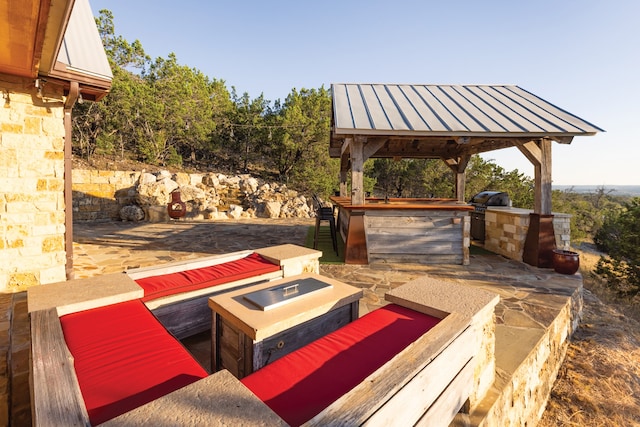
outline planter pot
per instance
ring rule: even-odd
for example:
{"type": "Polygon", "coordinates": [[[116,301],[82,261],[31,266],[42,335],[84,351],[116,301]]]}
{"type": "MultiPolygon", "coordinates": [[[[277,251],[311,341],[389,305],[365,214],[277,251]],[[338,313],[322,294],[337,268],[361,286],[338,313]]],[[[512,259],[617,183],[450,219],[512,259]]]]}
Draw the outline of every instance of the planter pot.
{"type": "Polygon", "coordinates": [[[575,274],[578,270],[579,266],[579,254],[572,251],[556,249],[557,250],[553,250],[553,265],[554,269],[557,273],[571,275],[575,274]]]}

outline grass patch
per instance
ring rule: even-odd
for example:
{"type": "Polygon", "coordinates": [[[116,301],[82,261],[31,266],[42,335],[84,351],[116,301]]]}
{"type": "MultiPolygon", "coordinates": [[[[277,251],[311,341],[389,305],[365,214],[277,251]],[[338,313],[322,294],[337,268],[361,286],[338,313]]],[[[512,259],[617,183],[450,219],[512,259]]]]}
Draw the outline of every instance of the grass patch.
{"type": "Polygon", "coordinates": [[[482,246],[478,245],[476,245],[472,243],[469,247],[469,251],[470,255],[496,255],[495,253],[487,250],[482,246]]]}
{"type": "MultiPolygon", "coordinates": [[[[338,256],[333,249],[330,231],[330,227],[328,226],[320,226],[317,251],[318,250],[322,251],[322,255],[318,261],[323,264],[343,264],[344,262],[343,258],[344,254],[344,243],[340,234],[341,233],[337,233],[337,243],[339,254],[338,256]]],[[[311,226],[308,230],[305,242],[305,246],[312,249],[314,245],[314,239],[315,227],[311,226]]]]}

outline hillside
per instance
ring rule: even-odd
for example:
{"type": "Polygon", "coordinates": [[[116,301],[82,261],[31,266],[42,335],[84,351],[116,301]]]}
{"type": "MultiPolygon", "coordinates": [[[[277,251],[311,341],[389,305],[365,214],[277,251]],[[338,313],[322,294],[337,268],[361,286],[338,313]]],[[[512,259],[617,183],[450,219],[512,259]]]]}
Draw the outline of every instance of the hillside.
{"type": "Polygon", "coordinates": [[[570,344],[565,361],[562,365],[545,412],[539,426],[543,427],[562,426],[640,426],[640,322],[630,316],[640,317],[629,305],[612,301],[610,295],[589,275],[600,255],[581,244],[581,270],[585,286],[583,319],[570,344]],[[624,316],[623,311],[630,312],[629,316],[624,316]],[[611,300],[608,304],[603,300],[611,300]]]}

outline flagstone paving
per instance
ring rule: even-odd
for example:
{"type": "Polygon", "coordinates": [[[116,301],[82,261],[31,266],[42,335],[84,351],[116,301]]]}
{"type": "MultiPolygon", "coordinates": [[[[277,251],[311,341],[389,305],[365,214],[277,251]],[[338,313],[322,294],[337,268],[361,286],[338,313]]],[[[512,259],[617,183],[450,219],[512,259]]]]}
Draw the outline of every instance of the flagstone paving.
{"type": "MultiPolygon", "coordinates": [[[[321,274],[364,289],[364,295],[360,305],[363,314],[385,304],[384,293],[424,274],[482,288],[499,294],[502,300],[496,308],[496,368],[497,382],[506,381],[534,347],[546,329],[572,295],[583,286],[580,274],[570,276],[560,275],[549,269],[540,269],[483,251],[480,255],[472,252],[470,265],[428,265],[379,263],[368,265],[321,264],[321,274]]],[[[315,223],[312,219],[247,219],[210,222],[131,223],[127,222],[84,223],[74,224],[74,270],[76,278],[123,271],[127,269],[204,256],[290,243],[304,245],[309,227],[315,223]]],[[[25,406],[28,402],[16,402],[15,395],[10,406],[21,407],[21,414],[14,414],[11,420],[25,422],[25,406]]],[[[11,303],[5,303],[6,299],[0,301],[0,308],[4,314],[10,310],[11,303]]],[[[2,421],[3,402],[8,401],[6,391],[4,400],[0,401],[0,421],[2,421]]],[[[13,360],[13,364],[23,368],[29,364],[13,360]]],[[[19,343],[7,344],[0,340],[0,346],[10,347],[19,343]]],[[[16,357],[24,357],[23,351],[16,357]]],[[[29,327],[25,320],[23,327],[29,327]]],[[[25,399],[24,389],[21,400],[25,399]]]]}

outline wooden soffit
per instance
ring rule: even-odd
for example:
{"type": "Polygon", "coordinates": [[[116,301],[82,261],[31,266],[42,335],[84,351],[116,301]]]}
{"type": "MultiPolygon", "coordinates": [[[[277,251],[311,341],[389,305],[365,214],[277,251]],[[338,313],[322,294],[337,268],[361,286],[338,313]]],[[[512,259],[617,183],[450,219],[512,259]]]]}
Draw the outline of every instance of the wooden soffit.
{"type": "MultiPolygon", "coordinates": [[[[45,78],[48,84],[61,84],[68,90],[71,81],[80,82],[81,91],[86,99],[95,100],[99,99],[107,93],[111,85],[111,72],[101,43],[95,44],[95,35],[97,31],[87,0],[2,0],[0,4],[0,74],[29,78],[45,78]],[[84,59],[85,55],[75,55],[74,62],[60,60],[60,52],[64,53],[73,42],[85,43],[84,51],[101,57],[96,73],[89,67],[76,67],[77,58],[84,59]],[[80,34],[75,30],[63,46],[70,20],[79,12],[84,12],[80,25],[72,25],[73,29],[80,28],[80,34]],[[93,44],[87,47],[86,40],[92,36],[93,44]]],[[[99,62],[92,62],[91,66],[99,62]]]]}
{"type": "Polygon", "coordinates": [[[73,0],[60,1],[42,0],[5,0],[0,3],[0,73],[18,76],[36,78],[42,66],[46,68],[52,66],[64,33],[70,12],[74,4],[73,0]]]}

